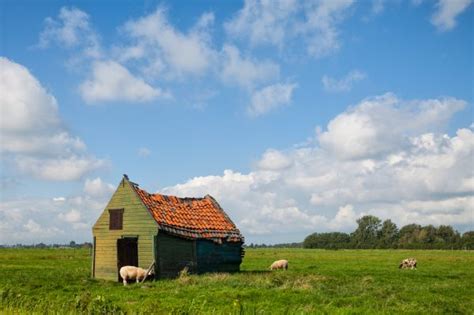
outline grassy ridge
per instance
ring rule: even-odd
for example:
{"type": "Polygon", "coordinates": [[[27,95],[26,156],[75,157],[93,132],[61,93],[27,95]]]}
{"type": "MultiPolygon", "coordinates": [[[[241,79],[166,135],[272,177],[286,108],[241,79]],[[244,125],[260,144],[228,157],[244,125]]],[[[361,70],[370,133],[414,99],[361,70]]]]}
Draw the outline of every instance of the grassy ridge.
{"type": "Polygon", "coordinates": [[[125,287],[118,283],[90,279],[90,259],[88,250],[58,249],[0,249],[0,311],[6,312],[69,313],[85,312],[92,313],[128,312],[189,314],[204,313],[230,314],[245,313],[255,314],[356,313],[457,313],[472,314],[474,309],[474,253],[464,251],[347,250],[334,251],[295,249],[248,249],[242,268],[242,272],[237,274],[221,274],[195,275],[125,287]],[[268,267],[274,259],[289,259],[290,267],[288,271],[268,272],[268,267]],[[398,264],[401,259],[414,256],[418,261],[418,270],[398,270],[398,264]]]}

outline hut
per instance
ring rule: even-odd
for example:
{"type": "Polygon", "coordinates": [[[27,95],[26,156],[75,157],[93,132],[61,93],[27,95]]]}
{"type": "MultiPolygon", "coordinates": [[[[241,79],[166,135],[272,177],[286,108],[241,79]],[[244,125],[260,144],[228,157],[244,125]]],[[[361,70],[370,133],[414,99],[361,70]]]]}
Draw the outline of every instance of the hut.
{"type": "Polygon", "coordinates": [[[213,197],[207,195],[202,198],[181,198],[159,194],[150,194],[131,181],[125,174],[106,207],[92,228],[93,238],[92,277],[96,278],[121,281],[119,270],[122,266],[131,265],[147,268],[154,263],[155,278],[173,277],[186,267],[193,273],[216,272],[234,272],[239,271],[244,253],[243,248],[244,239],[239,230],[213,197]]]}

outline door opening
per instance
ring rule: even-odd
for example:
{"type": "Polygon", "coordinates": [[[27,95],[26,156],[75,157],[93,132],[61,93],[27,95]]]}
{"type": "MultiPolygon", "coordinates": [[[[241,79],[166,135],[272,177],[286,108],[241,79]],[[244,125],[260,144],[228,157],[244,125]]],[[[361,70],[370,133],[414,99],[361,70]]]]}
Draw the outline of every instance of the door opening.
{"type": "Polygon", "coordinates": [[[122,283],[122,279],[119,272],[121,267],[126,266],[138,266],[138,238],[126,237],[128,238],[122,238],[117,240],[117,265],[118,281],[122,283]]]}

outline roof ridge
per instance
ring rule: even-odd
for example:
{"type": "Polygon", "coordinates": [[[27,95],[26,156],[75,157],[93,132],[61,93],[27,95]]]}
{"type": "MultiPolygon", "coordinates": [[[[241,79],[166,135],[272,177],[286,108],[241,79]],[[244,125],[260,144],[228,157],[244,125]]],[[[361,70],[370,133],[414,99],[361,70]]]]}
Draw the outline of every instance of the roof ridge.
{"type": "Polygon", "coordinates": [[[202,200],[206,199],[207,195],[203,197],[180,197],[175,195],[165,194],[157,192],[153,193],[149,193],[149,192],[142,188],[138,187],[140,185],[136,184],[136,188],[140,189],[148,194],[148,195],[153,196],[157,195],[167,197],[171,197],[182,200],[202,200]]]}

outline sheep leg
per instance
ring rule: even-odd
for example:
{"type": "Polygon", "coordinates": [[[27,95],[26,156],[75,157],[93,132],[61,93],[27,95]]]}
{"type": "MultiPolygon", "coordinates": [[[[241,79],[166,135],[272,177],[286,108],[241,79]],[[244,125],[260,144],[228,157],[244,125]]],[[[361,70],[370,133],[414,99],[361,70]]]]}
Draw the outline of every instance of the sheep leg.
{"type": "Polygon", "coordinates": [[[123,278],[123,283],[125,287],[127,284],[127,279],[125,278],[123,278]]]}

